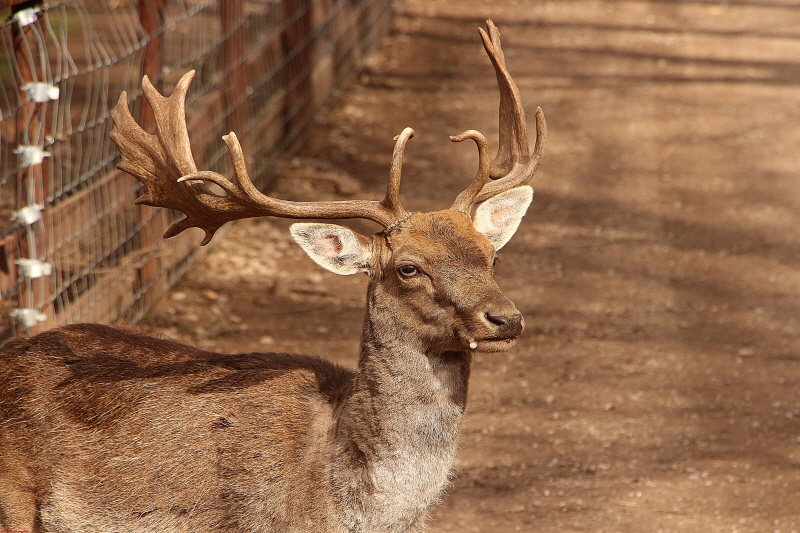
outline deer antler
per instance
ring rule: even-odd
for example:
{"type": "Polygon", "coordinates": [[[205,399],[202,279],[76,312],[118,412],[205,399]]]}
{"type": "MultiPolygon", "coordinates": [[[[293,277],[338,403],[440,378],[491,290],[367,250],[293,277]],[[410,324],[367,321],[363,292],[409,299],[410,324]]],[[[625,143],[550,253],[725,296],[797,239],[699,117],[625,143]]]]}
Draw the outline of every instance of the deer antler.
{"type": "Polygon", "coordinates": [[[473,139],[478,147],[479,155],[479,167],[476,177],[470,186],[464,191],[458,195],[451,209],[465,213],[469,212],[477,197],[487,182],[490,175],[491,161],[491,156],[487,141],[481,133],[475,130],[469,130],[457,136],[451,136],[450,140],[454,142],[461,142],[467,139],[473,139]]]}
{"type": "Polygon", "coordinates": [[[234,132],[222,137],[229,149],[236,179],[236,183],[213,171],[198,171],[192,154],[185,119],[185,97],[195,73],[191,71],[182,76],[170,98],[162,96],[145,76],[142,83],[144,92],[153,109],[156,123],[156,135],[147,134],[133,119],[127,105],[127,95],[124,91],[112,113],[114,125],[110,136],[122,155],[118,168],[129,173],[141,181],[147,190],[135,201],[146,205],[171,208],[182,212],[187,216],[172,225],[164,234],[165,238],[171,237],[191,227],[199,227],[205,231],[204,245],[210,241],[217,229],[231,220],[263,216],[275,216],[287,218],[315,218],[326,219],[365,218],[387,227],[408,214],[400,204],[398,194],[400,183],[403,152],[407,141],[415,134],[411,128],[406,128],[396,139],[387,193],[383,201],[358,200],[319,202],[293,202],[270,197],[258,191],[249,178],[240,144],[234,132]],[[225,190],[228,196],[217,196],[206,187],[203,181],[213,182],[225,190]]]}
{"type": "MultiPolygon", "coordinates": [[[[494,180],[479,187],[476,185],[480,180],[487,181],[482,177],[484,162],[482,157],[479,172],[470,188],[459,195],[452,209],[468,212],[472,206],[509,189],[527,184],[531,180],[541,161],[546,147],[546,124],[543,111],[537,107],[536,114],[536,139],[533,155],[530,157],[525,113],[518,88],[506,68],[499,31],[490,19],[486,21],[488,33],[481,28],[479,30],[486,51],[495,69],[500,95],[499,120],[499,148],[488,172],[489,177],[494,180]],[[476,188],[480,189],[478,193],[469,192],[476,188]]],[[[450,139],[456,141],[464,140],[463,135],[450,139]]],[[[472,136],[476,141],[481,146],[476,137],[472,136]]]]}
{"type": "MultiPolygon", "coordinates": [[[[396,138],[386,195],[382,201],[360,200],[317,202],[294,202],[270,197],[257,190],[248,175],[241,147],[234,132],[222,137],[228,147],[236,178],[234,182],[215,172],[197,169],[192,153],[185,120],[185,99],[195,71],[183,75],[170,98],[162,96],[145,76],[142,83],[144,92],[155,113],[156,135],[147,134],[134,120],[128,108],[126,91],[120,95],[119,103],[112,112],[114,127],[110,136],[123,156],[117,168],[129,173],[141,181],[146,190],[135,202],[182,211],[186,217],[174,223],[164,234],[165,239],[192,227],[199,227],[206,232],[201,245],[207,244],[222,225],[236,219],[264,216],[331,219],[360,218],[371,220],[387,228],[408,215],[399,202],[402,160],[406,143],[415,133],[408,127],[396,138]],[[214,182],[227,193],[224,197],[212,193],[203,182],[214,182]]],[[[472,138],[478,146],[480,161],[478,172],[472,184],[457,197],[452,209],[468,213],[474,205],[502,192],[529,183],[545,153],[546,125],[541,108],[536,110],[536,139],[533,156],[529,155],[526,120],[518,89],[506,68],[498,30],[489,19],[487,23],[488,32],[479,29],[484,46],[495,69],[500,95],[500,148],[492,161],[485,137],[474,129],[450,138],[457,143],[472,138]]]]}

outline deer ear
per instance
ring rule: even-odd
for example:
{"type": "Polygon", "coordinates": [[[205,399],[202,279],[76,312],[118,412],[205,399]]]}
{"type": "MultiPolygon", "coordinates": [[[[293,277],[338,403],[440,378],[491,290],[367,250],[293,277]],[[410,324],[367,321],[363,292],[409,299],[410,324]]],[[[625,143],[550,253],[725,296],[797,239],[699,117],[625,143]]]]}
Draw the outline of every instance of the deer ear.
{"type": "Polygon", "coordinates": [[[372,251],[369,239],[352,231],[348,228],[339,225],[319,223],[297,223],[290,226],[290,232],[293,238],[314,262],[326,269],[337,274],[346,275],[367,271],[369,267],[372,251]]]}
{"type": "Polygon", "coordinates": [[[476,229],[487,237],[494,246],[497,251],[508,242],[515,233],[533,198],[533,188],[527,185],[514,188],[499,194],[487,200],[479,205],[473,217],[473,224],[476,229]]]}

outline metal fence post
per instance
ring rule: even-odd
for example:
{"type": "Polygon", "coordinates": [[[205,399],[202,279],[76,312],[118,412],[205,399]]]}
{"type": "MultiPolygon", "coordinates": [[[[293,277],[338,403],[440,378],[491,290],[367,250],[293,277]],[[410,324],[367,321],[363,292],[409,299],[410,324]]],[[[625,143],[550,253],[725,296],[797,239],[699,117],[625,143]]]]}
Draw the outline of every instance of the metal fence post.
{"type": "Polygon", "coordinates": [[[293,139],[304,125],[306,114],[310,112],[312,86],[311,85],[310,68],[313,44],[311,40],[312,20],[311,0],[283,0],[283,12],[284,30],[282,34],[283,53],[285,58],[284,72],[282,77],[286,91],[284,107],[284,125],[286,138],[293,139]]]}
{"type": "MultiPolygon", "coordinates": [[[[138,235],[139,247],[143,254],[142,263],[138,270],[138,285],[141,292],[140,300],[154,303],[167,289],[165,277],[159,275],[162,268],[161,259],[157,252],[161,243],[161,237],[167,225],[167,214],[166,210],[139,204],[138,211],[141,226],[138,235]]],[[[137,7],[140,21],[143,29],[150,39],[144,47],[142,58],[142,75],[148,76],[156,88],[161,90],[163,59],[163,35],[166,10],[166,0],[139,0],[137,7]]],[[[155,120],[152,108],[143,97],[140,109],[140,123],[144,130],[151,133],[155,131],[155,120]]]]}
{"type": "MultiPolygon", "coordinates": [[[[222,36],[226,36],[222,42],[222,52],[223,72],[228,73],[222,89],[223,109],[229,110],[226,123],[228,131],[242,132],[247,120],[247,109],[245,97],[248,83],[244,34],[243,30],[244,6],[243,0],[219,0],[222,36]]],[[[247,139],[240,139],[241,145],[246,146],[247,139]]]]}
{"type": "Polygon", "coordinates": [[[16,114],[16,152],[19,162],[16,180],[15,203],[16,235],[15,272],[20,283],[20,290],[11,316],[17,326],[28,332],[39,332],[48,328],[53,317],[52,298],[50,283],[51,266],[44,261],[47,248],[44,237],[42,211],[47,193],[49,172],[47,145],[52,143],[47,130],[47,104],[55,93],[44,90],[40,96],[37,87],[46,87],[47,68],[41,52],[43,45],[33,34],[33,28],[37,25],[41,28],[41,19],[46,16],[41,2],[17,2],[12,8],[12,37],[17,67],[16,74],[18,106],[16,114]]]}

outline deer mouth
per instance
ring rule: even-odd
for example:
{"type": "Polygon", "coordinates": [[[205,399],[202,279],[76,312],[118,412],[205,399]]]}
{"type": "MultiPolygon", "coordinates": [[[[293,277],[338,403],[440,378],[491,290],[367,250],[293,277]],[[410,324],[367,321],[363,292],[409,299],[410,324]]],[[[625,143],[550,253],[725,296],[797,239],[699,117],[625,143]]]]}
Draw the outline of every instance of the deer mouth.
{"type": "Polygon", "coordinates": [[[507,351],[516,345],[517,339],[515,336],[510,338],[498,339],[481,339],[470,341],[470,348],[475,351],[485,353],[495,353],[507,351]]]}

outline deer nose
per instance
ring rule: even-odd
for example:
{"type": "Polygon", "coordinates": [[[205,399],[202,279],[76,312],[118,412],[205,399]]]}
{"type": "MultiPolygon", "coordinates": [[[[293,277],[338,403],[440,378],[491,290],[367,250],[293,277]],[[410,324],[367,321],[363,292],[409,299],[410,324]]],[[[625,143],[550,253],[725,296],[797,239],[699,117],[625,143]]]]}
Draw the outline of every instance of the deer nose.
{"type": "Polygon", "coordinates": [[[522,314],[515,310],[511,312],[489,311],[485,312],[485,317],[487,321],[497,326],[497,336],[504,338],[517,337],[522,333],[523,327],[523,319],[522,314]]]}

